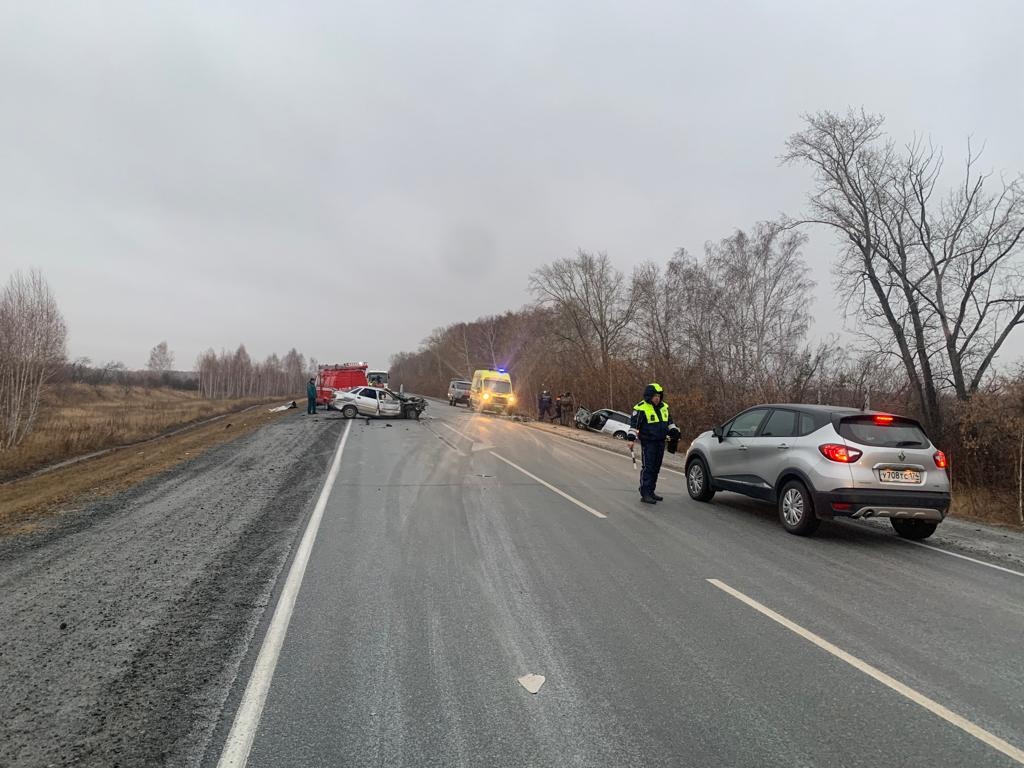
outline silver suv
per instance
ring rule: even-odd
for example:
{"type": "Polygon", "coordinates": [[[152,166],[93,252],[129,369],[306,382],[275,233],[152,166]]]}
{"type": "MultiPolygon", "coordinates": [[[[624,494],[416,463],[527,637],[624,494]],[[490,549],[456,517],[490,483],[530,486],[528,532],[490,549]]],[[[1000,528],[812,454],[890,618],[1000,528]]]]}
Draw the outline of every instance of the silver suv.
{"type": "Polygon", "coordinates": [[[449,385],[448,392],[448,397],[449,405],[454,406],[460,403],[468,405],[471,385],[471,382],[463,380],[452,380],[449,385]]]}
{"type": "Polygon", "coordinates": [[[742,412],[724,424],[696,437],[686,455],[686,481],[690,497],[699,501],[710,501],[717,490],[732,491],[777,503],[780,520],[787,531],[800,535],[813,534],[821,519],[887,517],[898,534],[908,539],[924,539],[931,535],[950,509],[950,491],[945,454],[934,447],[917,421],[892,414],[826,406],[780,404],[757,406],[742,412]]]}

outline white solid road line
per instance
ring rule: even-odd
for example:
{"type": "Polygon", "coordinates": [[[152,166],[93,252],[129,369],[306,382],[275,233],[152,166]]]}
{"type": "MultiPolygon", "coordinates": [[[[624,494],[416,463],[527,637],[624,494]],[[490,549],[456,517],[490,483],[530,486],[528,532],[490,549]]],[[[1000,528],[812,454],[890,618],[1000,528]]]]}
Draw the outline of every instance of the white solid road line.
{"type": "Polygon", "coordinates": [[[795,623],[750,597],[717,579],[706,579],[709,583],[744,603],[769,618],[898,693],[1020,764],[1024,766],[1024,751],[979,726],[869,664],[841,649],[814,633],[795,623]]]}
{"type": "Polygon", "coordinates": [[[245,766],[254,740],[271,682],[310,555],[325,508],[339,471],[342,455],[350,433],[352,421],[350,419],[340,440],[324,485],[296,553],[255,664],[218,763],[218,768],[241,768],[245,766]]]}
{"type": "Polygon", "coordinates": [[[916,541],[900,539],[906,543],[954,557],[1020,577],[1024,577],[1024,572],[1018,571],[977,559],[916,541]]]}
{"type": "Polygon", "coordinates": [[[593,515],[604,520],[607,516],[584,503],[533,474],[519,465],[496,453],[491,450],[491,455],[506,463],[533,480],[593,515]]]}

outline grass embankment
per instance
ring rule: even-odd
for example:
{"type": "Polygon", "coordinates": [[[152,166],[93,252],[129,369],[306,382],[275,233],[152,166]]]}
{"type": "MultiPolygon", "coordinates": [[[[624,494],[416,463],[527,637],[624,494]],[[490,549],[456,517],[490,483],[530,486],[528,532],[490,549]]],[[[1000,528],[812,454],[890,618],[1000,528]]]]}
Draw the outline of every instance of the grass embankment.
{"type": "Polygon", "coordinates": [[[111,385],[93,386],[82,384],[71,384],[53,388],[47,393],[36,426],[23,443],[13,450],[0,453],[0,482],[23,476],[48,465],[103,449],[126,445],[155,437],[180,427],[222,414],[233,412],[264,401],[259,399],[219,400],[202,400],[196,393],[165,388],[136,388],[126,391],[121,387],[111,385]]]}
{"type": "MultiPolygon", "coordinates": [[[[0,484],[0,535],[31,531],[48,514],[55,513],[71,502],[111,495],[195,457],[212,448],[242,436],[281,416],[268,411],[268,406],[284,401],[258,402],[259,406],[161,438],[159,434],[183,426],[174,417],[188,422],[217,415],[231,407],[242,408],[246,401],[229,401],[212,404],[214,408],[184,393],[174,393],[149,390],[149,394],[162,403],[158,415],[128,419],[128,423],[118,431],[111,430],[107,422],[100,414],[106,412],[109,419],[109,402],[98,398],[94,408],[78,404],[48,417],[69,430],[83,433],[82,442],[71,443],[94,450],[112,446],[114,440],[158,438],[34,476],[26,476],[0,484]],[[94,433],[110,435],[107,442],[87,442],[98,439],[94,433]],[[67,420],[76,414],[84,419],[82,424],[67,420]]],[[[43,455],[40,441],[34,455],[43,455]]]]}
{"type": "Polygon", "coordinates": [[[953,490],[951,515],[964,520],[974,520],[1019,529],[1024,528],[1020,520],[1017,497],[1013,492],[973,488],[958,487],[953,490]]]}

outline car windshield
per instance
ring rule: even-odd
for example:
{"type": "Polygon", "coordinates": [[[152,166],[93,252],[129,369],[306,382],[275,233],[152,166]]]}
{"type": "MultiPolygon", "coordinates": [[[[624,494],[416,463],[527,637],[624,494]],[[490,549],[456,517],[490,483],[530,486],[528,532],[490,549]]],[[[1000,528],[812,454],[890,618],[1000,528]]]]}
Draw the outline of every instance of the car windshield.
{"type": "Polygon", "coordinates": [[[470,384],[467,382],[452,382],[452,388],[459,390],[467,390],[470,388],[470,384]]]}
{"type": "Polygon", "coordinates": [[[921,428],[912,422],[897,420],[889,424],[880,424],[870,417],[858,417],[840,422],[839,433],[846,439],[861,445],[876,447],[902,447],[919,448],[928,446],[929,442],[921,428]]]}
{"type": "Polygon", "coordinates": [[[483,388],[487,391],[499,394],[507,394],[511,393],[511,384],[507,381],[487,379],[483,383],[483,388]]]}

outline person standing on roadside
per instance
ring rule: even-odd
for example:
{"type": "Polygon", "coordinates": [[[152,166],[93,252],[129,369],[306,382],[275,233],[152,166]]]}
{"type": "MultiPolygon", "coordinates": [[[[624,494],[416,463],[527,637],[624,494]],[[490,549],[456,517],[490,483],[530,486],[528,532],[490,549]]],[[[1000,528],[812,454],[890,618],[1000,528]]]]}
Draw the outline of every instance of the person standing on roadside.
{"type": "Polygon", "coordinates": [[[643,503],[654,504],[664,499],[656,493],[656,486],[666,447],[666,440],[677,441],[680,433],[671,418],[668,404],[664,402],[664,391],[660,384],[652,383],[645,388],[643,400],[634,406],[627,440],[632,443],[639,439],[641,449],[642,465],[639,491],[643,503]]]}
{"type": "Polygon", "coordinates": [[[552,407],[552,399],[549,391],[545,389],[541,393],[538,399],[538,421],[542,421],[546,418],[550,418],[550,414],[552,407]]]}
{"type": "Polygon", "coordinates": [[[562,425],[567,427],[572,425],[575,413],[574,408],[574,399],[571,392],[566,392],[562,397],[562,425]]]}
{"type": "Polygon", "coordinates": [[[316,415],[317,397],[317,391],[315,382],[315,378],[311,377],[307,385],[307,415],[316,415]]]}

